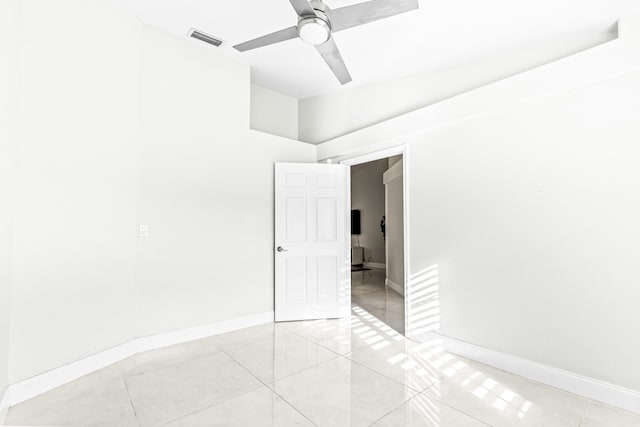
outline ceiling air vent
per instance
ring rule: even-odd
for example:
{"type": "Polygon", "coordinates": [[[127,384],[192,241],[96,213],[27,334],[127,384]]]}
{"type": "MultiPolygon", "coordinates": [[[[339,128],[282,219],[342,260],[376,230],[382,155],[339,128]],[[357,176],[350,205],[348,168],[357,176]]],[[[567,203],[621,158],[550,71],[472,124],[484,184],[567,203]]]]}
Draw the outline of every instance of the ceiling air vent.
{"type": "Polygon", "coordinates": [[[188,35],[193,38],[197,39],[212,45],[218,47],[223,43],[223,41],[212,36],[204,33],[200,31],[193,28],[189,31],[188,35]]]}

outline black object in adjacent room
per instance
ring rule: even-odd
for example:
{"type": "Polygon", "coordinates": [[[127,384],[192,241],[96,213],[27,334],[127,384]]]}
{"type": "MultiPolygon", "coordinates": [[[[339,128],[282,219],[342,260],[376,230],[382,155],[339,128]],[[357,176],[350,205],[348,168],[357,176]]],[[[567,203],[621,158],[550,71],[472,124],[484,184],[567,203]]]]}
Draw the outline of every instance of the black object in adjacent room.
{"type": "Polygon", "coordinates": [[[351,210],[351,234],[353,235],[357,235],[361,234],[360,210],[351,210]]]}

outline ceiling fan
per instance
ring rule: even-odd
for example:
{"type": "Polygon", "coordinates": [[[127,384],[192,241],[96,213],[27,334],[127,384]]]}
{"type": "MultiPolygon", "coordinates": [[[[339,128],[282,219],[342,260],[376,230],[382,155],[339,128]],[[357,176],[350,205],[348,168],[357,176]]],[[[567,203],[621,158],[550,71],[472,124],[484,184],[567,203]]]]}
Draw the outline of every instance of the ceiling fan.
{"type": "Polygon", "coordinates": [[[277,43],[298,37],[309,44],[314,45],[338,80],[343,85],[351,81],[351,77],[333,37],[332,33],[413,10],[418,9],[418,0],[374,0],[335,9],[331,9],[320,0],[289,0],[298,15],[298,22],[296,26],[292,26],[234,46],[234,48],[241,52],[277,43]]]}

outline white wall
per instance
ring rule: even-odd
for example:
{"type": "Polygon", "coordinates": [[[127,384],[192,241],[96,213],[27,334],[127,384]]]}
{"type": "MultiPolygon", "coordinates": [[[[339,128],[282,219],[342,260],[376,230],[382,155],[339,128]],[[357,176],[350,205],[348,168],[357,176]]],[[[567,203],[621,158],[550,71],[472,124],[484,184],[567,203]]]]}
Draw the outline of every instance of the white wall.
{"type": "Polygon", "coordinates": [[[250,93],[251,104],[250,111],[250,117],[251,129],[256,130],[291,139],[298,140],[298,100],[296,99],[252,83],[250,93]]]}
{"type": "Polygon", "coordinates": [[[396,291],[404,295],[404,213],[403,180],[403,161],[390,158],[388,163],[394,162],[392,166],[384,173],[386,232],[385,246],[386,256],[386,274],[387,284],[391,286],[396,291]]]}
{"type": "Polygon", "coordinates": [[[636,302],[640,299],[638,262],[640,231],[640,195],[638,191],[640,151],[637,141],[640,136],[640,74],[636,73],[552,98],[470,120],[434,132],[420,142],[412,144],[411,193],[412,242],[411,270],[414,274],[438,264],[441,306],[441,332],[453,337],[610,382],[640,390],[638,325],[640,317],[636,302]]]}
{"type": "Polygon", "coordinates": [[[272,310],[272,161],[314,161],[315,147],[249,130],[249,70],[191,40],[173,38],[114,11],[107,0],[23,0],[20,24],[20,133],[16,190],[9,383],[21,380],[141,336],[272,310]],[[137,237],[139,223],[149,224],[150,236],[144,240],[137,237]]]}
{"type": "Polygon", "coordinates": [[[124,342],[133,337],[133,317],[134,269],[138,167],[140,28],[137,22],[114,13],[105,1],[68,0],[64,1],[21,0],[20,41],[20,129],[14,235],[13,285],[11,315],[10,382],[15,382],[124,342]]]}
{"type": "Polygon", "coordinates": [[[248,129],[249,107],[249,68],[222,56],[207,55],[208,48],[181,40],[146,26],[143,34],[142,87],[142,128],[140,210],[140,222],[149,225],[150,237],[139,241],[139,280],[136,301],[136,335],[141,336],[273,310],[273,161],[315,161],[315,147],[248,129]]]}
{"type": "MultiPolygon", "coordinates": [[[[477,114],[429,130],[393,140],[410,144],[410,286],[436,288],[434,299],[439,300],[440,312],[432,315],[431,328],[455,338],[640,391],[640,342],[637,337],[640,314],[636,307],[640,296],[638,262],[640,255],[640,192],[636,191],[640,176],[640,149],[637,142],[640,137],[640,73],[636,72],[543,98],[477,114]]],[[[333,153],[339,153],[340,141],[329,143],[333,153]]],[[[513,85],[535,83],[523,77],[513,85]]]]}
{"type": "Polygon", "coordinates": [[[8,382],[8,370],[10,307],[11,255],[13,208],[13,186],[15,167],[15,147],[17,136],[17,101],[15,88],[17,83],[17,65],[16,60],[17,50],[15,33],[18,16],[17,1],[2,0],[0,4],[0,373],[0,401],[8,382]]]}
{"type": "Polygon", "coordinates": [[[352,246],[362,246],[364,250],[364,258],[365,262],[385,264],[385,243],[380,226],[380,222],[385,213],[385,190],[383,182],[383,174],[387,169],[387,158],[350,167],[351,169],[351,209],[359,209],[361,213],[361,232],[360,236],[352,235],[351,240],[352,246]]]}
{"type": "Polygon", "coordinates": [[[615,33],[605,34],[585,32],[558,35],[548,39],[538,40],[522,47],[519,54],[496,52],[493,58],[474,60],[444,69],[433,70],[408,76],[390,81],[343,89],[333,94],[302,99],[299,103],[299,140],[317,144],[437,102],[538,66],[610,40],[615,37],[615,33]]]}

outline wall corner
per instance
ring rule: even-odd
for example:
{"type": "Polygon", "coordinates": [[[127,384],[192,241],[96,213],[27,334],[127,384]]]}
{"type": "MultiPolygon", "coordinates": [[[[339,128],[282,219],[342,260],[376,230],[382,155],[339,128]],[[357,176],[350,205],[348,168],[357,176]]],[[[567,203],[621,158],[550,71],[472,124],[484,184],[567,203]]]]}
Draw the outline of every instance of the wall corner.
{"type": "Polygon", "coordinates": [[[634,15],[621,18],[617,23],[618,29],[618,37],[626,43],[631,44],[636,48],[640,48],[640,15],[634,15]]]}

